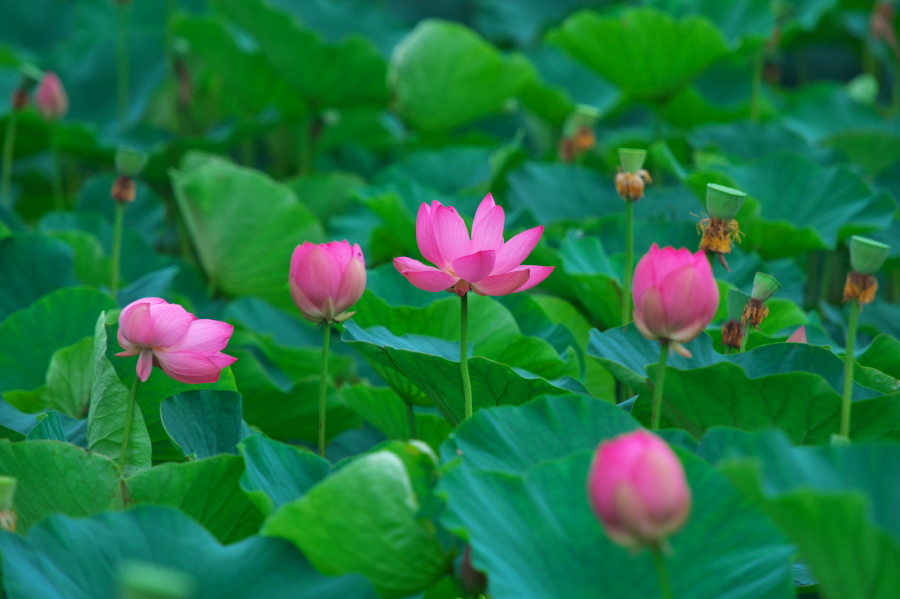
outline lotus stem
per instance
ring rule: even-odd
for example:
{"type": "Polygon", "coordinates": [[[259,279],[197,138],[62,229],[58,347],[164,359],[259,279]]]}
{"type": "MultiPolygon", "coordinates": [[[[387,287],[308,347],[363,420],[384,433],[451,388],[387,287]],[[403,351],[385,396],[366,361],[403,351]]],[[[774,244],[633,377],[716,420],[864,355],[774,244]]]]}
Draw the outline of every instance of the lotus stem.
{"type": "Polygon", "coordinates": [[[2,201],[6,207],[11,209],[13,205],[11,190],[11,180],[18,115],[18,110],[13,109],[9,114],[9,118],[5,138],[3,152],[2,181],[2,201]]]}
{"type": "Polygon", "coordinates": [[[319,455],[325,457],[326,439],[327,390],[328,359],[329,355],[331,332],[331,324],[326,321],[325,326],[323,343],[319,401],[319,414],[318,447],[319,455]]]}
{"type": "Polygon", "coordinates": [[[120,278],[120,270],[121,250],[125,208],[125,203],[116,201],[116,212],[114,230],[114,237],[112,261],[112,267],[110,287],[110,293],[113,299],[117,299],[118,290],[120,278]]]}
{"type": "Polygon", "coordinates": [[[626,257],[622,312],[622,326],[626,325],[631,320],[632,284],[634,265],[634,201],[626,201],[626,257]]]}
{"type": "Polygon", "coordinates": [[[651,423],[651,430],[658,430],[659,426],[665,373],[669,350],[669,342],[664,339],[661,344],[660,358],[656,375],[652,402],[651,423]]]}
{"type": "Polygon", "coordinates": [[[673,596],[667,568],[665,562],[665,558],[662,551],[659,547],[654,547],[652,551],[654,562],[660,582],[661,591],[663,599],[673,599],[673,596]]]}
{"type": "Polygon", "coordinates": [[[464,396],[465,419],[471,418],[473,412],[473,408],[471,382],[468,369],[468,293],[461,295],[461,335],[460,358],[460,365],[464,396]]]}
{"type": "Polygon", "coordinates": [[[860,304],[858,298],[851,301],[846,345],[845,360],[844,385],[842,402],[840,434],[844,439],[849,439],[851,413],[852,395],[853,391],[855,359],[854,354],[860,308],[860,304]]]}

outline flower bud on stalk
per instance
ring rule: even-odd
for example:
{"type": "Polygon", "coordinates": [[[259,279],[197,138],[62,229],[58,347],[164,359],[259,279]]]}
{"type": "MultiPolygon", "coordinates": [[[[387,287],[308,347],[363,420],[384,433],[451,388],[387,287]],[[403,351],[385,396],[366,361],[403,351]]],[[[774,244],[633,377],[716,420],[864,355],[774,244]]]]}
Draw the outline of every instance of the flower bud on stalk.
{"type": "Polygon", "coordinates": [[[785,342],[802,343],[808,343],[805,325],[803,325],[796,330],[785,342]]]}
{"type": "Polygon", "coordinates": [[[664,440],[649,431],[637,430],[601,443],[595,455],[589,474],[588,491],[590,503],[610,539],[621,546],[637,549],[650,548],[658,550],[666,547],[667,538],[681,529],[687,522],[692,506],[692,496],[681,461],[664,440]]]}
{"type": "Polygon", "coordinates": [[[615,179],[617,191],[624,201],[638,201],[643,197],[645,185],[653,182],[648,171],[643,167],[647,154],[646,150],[621,148],[619,150],[620,164],[619,171],[615,179]]]}
{"type": "Polygon", "coordinates": [[[745,325],[742,321],[742,317],[751,300],[751,296],[738,289],[730,289],[728,297],[728,319],[723,326],[722,331],[722,342],[726,347],[739,350],[742,348],[746,330],[745,325]]]}
{"type": "Polygon", "coordinates": [[[146,165],[148,158],[144,152],[128,147],[120,147],[117,151],[115,159],[116,169],[119,175],[113,185],[111,196],[119,203],[133,203],[136,196],[136,185],[134,178],[138,176],[146,165]]]}
{"type": "Polygon", "coordinates": [[[42,78],[36,94],[36,104],[39,111],[44,118],[48,121],[55,121],[64,117],[68,111],[69,101],[66,91],[59,77],[53,71],[48,71],[42,78]]]}
{"type": "Polygon", "coordinates": [[[594,147],[596,143],[596,137],[594,133],[594,127],[600,116],[600,112],[592,106],[579,104],[571,115],[567,119],[563,128],[563,136],[560,141],[559,150],[560,159],[564,162],[571,162],[594,147]]]}
{"type": "Polygon", "coordinates": [[[17,483],[17,479],[10,476],[0,476],[0,530],[5,530],[11,532],[16,532],[18,516],[16,512],[13,508],[13,504],[17,483]]]}
{"type": "Polygon", "coordinates": [[[773,276],[763,273],[757,272],[754,279],[754,284],[750,300],[747,304],[742,316],[741,321],[746,327],[753,326],[758,330],[761,323],[769,314],[769,308],[764,303],[776,294],[781,289],[781,285],[773,276]]]}
{"type": "Polygon", "coordinates": [[[890,246],[863,237],[853,236],[850,243],[850,252],[852,272],[848,274],[844,290],[844,302],[858,299],[860,304],[868,304],[874,301],[878,287],[878,282],[874,274],[880,269],[890,252],[890,246]]]}
{"type": "Polygon", "coordinates": [[[708,217],[701,220],[697,227],[702,236],[699,250],[715,253],[725,269],[731,271],[724,256],[732,251],[732,242],[740,243],[740,238],[743,234],[739,228],[739,224],[735,217],[742,206],[746,197],[745,193],[738,190],[715,184],[707,184],[707,207],[708,217]]]}

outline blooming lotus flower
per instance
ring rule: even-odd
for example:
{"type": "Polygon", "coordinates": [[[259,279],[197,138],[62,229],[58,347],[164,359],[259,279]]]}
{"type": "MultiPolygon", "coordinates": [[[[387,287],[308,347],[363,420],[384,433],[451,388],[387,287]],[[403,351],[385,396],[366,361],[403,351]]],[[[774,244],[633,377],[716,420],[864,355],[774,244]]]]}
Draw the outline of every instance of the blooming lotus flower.
{"type": "Polygon", "coordinates": [[[637,265],[633,281],[634,315],[635,324],[643,335],[649,339],[668,341],[677,352],[691,358],[690,352],[681,344],[694,340],[714,318],[719,304],[719,291],[709,263],[703,250],[693,255],[688,249],[660,248],[655,243],[637,265]]]}
{"type": "Polygon", "coordinates": [[[142,382],[149,378],[153,366],[160,366],[166,374],[177,381],[188,384],[212,383],[219,380],[221,370],[232,364],[238,359],[220,352],[227,346],[233,332],[233,326],[224,322],[206,319],[198,319],[178,304],[171,304],[160,298],[151,297],[135,301],[122,310],[119,319],[118,341],[125,350],[115,355],[124,357],[139,355],[136,372],[142,382]]]}
{"type": "Polygon", "coordinates": [[[543,233],[543,225],[525,231],[504,242],[503,235],[505,216],[503,208],[497,205],[489,193],[478,207],[474,219],[471,237],[464,221],[454,208],[436,201],[430,206],[424,202],[420,207],[417,218],[417,242],[422,255],[434,264],[436,268],[407,257],[395,258],[394,264],[398,271],[417,287],[429,292],[452,291],[461,296],[472,290],[481,295],[501,296],[528,289],[538,284],[548,277],[555,267],[521,264],[537,244],[543,233]]]}
{"type": "Polygon", "coordinates": [[[589,501],[609,536],[614,542],[627,547],[657,547],[669,536],[683,527],[691,511],[692,497],[681,462],[666,442],[648,430],[638,430],[601,443],[597,451],[589,474],[588,487],[589,501]]]}
{"type": "Polygon", "coordinates": [[[46,120],[53,121],[64,117],[68,110],[69,102],[67,94],[61,80],[53,71],[49,71],[44,74],[36,93],[36,104],[39,111],[46,120]]]}
{"type": "Polygon", "coordinates": [[[323,244],[304,243],[296,248],[292,257],[290,275],[290,288],[294,301],[305,318],[314,322],[340,322],[352,316],[353,312],[345,312],[359,300],[366,288],[366,275],[364,255],[358,243],[352,246],[345,240],[341,242],[331,242],[323,244]]]}

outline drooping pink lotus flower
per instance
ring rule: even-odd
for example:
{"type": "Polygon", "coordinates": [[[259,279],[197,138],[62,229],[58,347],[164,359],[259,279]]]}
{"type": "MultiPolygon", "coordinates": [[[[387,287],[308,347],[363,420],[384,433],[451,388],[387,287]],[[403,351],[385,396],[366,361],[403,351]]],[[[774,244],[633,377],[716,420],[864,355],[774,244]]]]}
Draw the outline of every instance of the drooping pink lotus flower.
{"type": "Polygon", "coordinates": [[[635,325],[647,339],[669,341],[674,350],[687,357],[691,357],[690,353],[682,344],[694,340],[713,319],[718,308],[720,295],[710,264],[703,251],[692,254],[688,249],[660,248],[654,243],[649,252],[639,261],[634,274],[633,288],[635,325]]]}
{"type": "Polygon", "coordinates": [[[306,319],[315,322],[342,322],[355,313],[346,311],[360,299],[366,288],[366,275],[364,254],[358,244],[351,246],[347,240],[339,242],[331,242],[323,244],[304,243],[296,248],[292,257],[289,280],[291,292],[295,303],[306,319]]]}
{"type": "Polygon", "coordinates": [[[64,117],[68,110],[69,104],[69,100],[63,84],[57,75],[53,71],[49,71],[44,74],[36,93],[36,104],[39,111],[46,120],[54,121],[64,117]]]}
{"type": "Polygon", "coordinates": [[[151,297],[135,301],[122,310],[119,319],[118,341],[125,350],[115,355],[124,357],[139,355],[136,372],[143,382],[149,378],[153,366],[160,366],[166,374],[177,381],[188,384],[212,383],[219,380],[221,370],[232,364],[238,359],[220,352],[227,346],[233,332],[233,326],[224,322],[207,319],[198,319],[178,304],[171,304],[160,298],[151,297]]]}
{"type": "Polygon", "coordinates": [[[681,462],[666,442],[646,429],[623,434],[600,444],[591,467],[588,483],[588,493],[591,504],[610,538],[620,545],[637,548],[658,546],[663,540],[683,527],[689,516],[692,505],[692,496],[681,462]]]}
{"type": "Polygon", "coordinates": [[[504,242],[503,235],[505,216],[503,208],[497,205],[489,193],[479,205],[474,218],[471,237],[464,221],[453,206],[444,206],[436,200],[431,206],[424,202],[420,207],[417,218],[417,242],[422,255],[437,266],[436,268],[407,257],[395,258],[394,264],[398,271],[417,287],[429,292],[452,291],[461,296],[472,290],[481,295],[501,296],[528,289],[540,283],[550,275],[554,267],[521,264],[537,244],[543,233],[543,225],[525,231],[504,242]]]}
{"type": "Polygon", "coordinates": [[[808,343],[805,327],[805,325],[798,328],[786,341],[789,342],[804,343],[808,343]]]}

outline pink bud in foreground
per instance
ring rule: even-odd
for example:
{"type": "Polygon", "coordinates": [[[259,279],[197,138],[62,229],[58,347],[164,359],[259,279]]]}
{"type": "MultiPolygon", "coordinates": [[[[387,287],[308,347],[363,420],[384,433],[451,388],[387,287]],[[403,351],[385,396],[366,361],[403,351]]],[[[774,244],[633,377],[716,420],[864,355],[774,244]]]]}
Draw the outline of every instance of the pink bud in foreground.
{"type": "Polygon", "coordinates": [[[588,482],[588,494],[592,506],[610,538],[619,545],[632,548],[659,547],[666,538],[681,529],[688,519],[692,505],[692,497],[681,462],[666,442],[647,430],[638,430],[601,443],[592,464],[588,482]]]}
{"type": "Polygon", "coordinates": [[[316,244],[306,242],[295,249],[292,259],[289,279],[291,293],[295,303],[306,319],[315,322],[341,322],[351,317],[354,313],[346,311],[360,299],[366,288],[366,275],[364,254],[358,244],[352,245],[345,241],[316,244]]]}
{"type": "Polygon", "coordinates": [[[635,324],[647,339],[669,341],[674,349],[686,357],[691,357],[690,353],[682,344],[694,340],[709,324],[715,316],[719,303],[719,291],[709,262],[703,251],[692,254],[689,250],[669,247],[661,249],[654,243],[649,252],[641,258],[636,268],[633,281],[634,313],[635,324]]]}
{"type": "Polygon", "coordinates": [[[53,71],[49,71],[44,74],[36,93],[36,104],[39,111],[46,120],[54,121],[64,117],[68,110],[69,102],[67,94],[58,76],[53,71]]]}
{"type": "Polygon", "coordinates": [[[806,334],[805,325],[798,328],[787,340],[787,342],[808,343],[806,334]]]}
{"type": "Polygon", "coordinates": [[[119,319],[118,341],[125,351],[115,354],[123,357],[139,355],[137,373],[142,382],[149,378],[153,366],[159,366],[170,377],[180,382],[188,384],[212,383],[219,381],[221,370],[232,364],[238,359],[220,352],[227,346],[233,332],[233,326],[221,321],[197,318],[176,304],[171,304],[160,298],[151,297],[135,301],[122,310],[119,319]]]}
{"type": "Polygon", "coordinates": [[[502,238],[505,222],[504,209],[496,204],[491,194],[487,194],[479,206],[474,217],[471,235],[464,221],[454,208],[436,201],[430,206],[424,202],[420,207],[416,222],[418,247],[424,257],[437,266],[433,267],[408,257],[394,258],[394,264],[398,271],[417,287],[429,292],[452,291],[461,296],[472,290],[481,295],[500,296],[526,290],[540,283],[550,275],[554,267],[522,264],[541,239],[543,232],[543,225],[527,230],[506,241],[502,238]]]}

